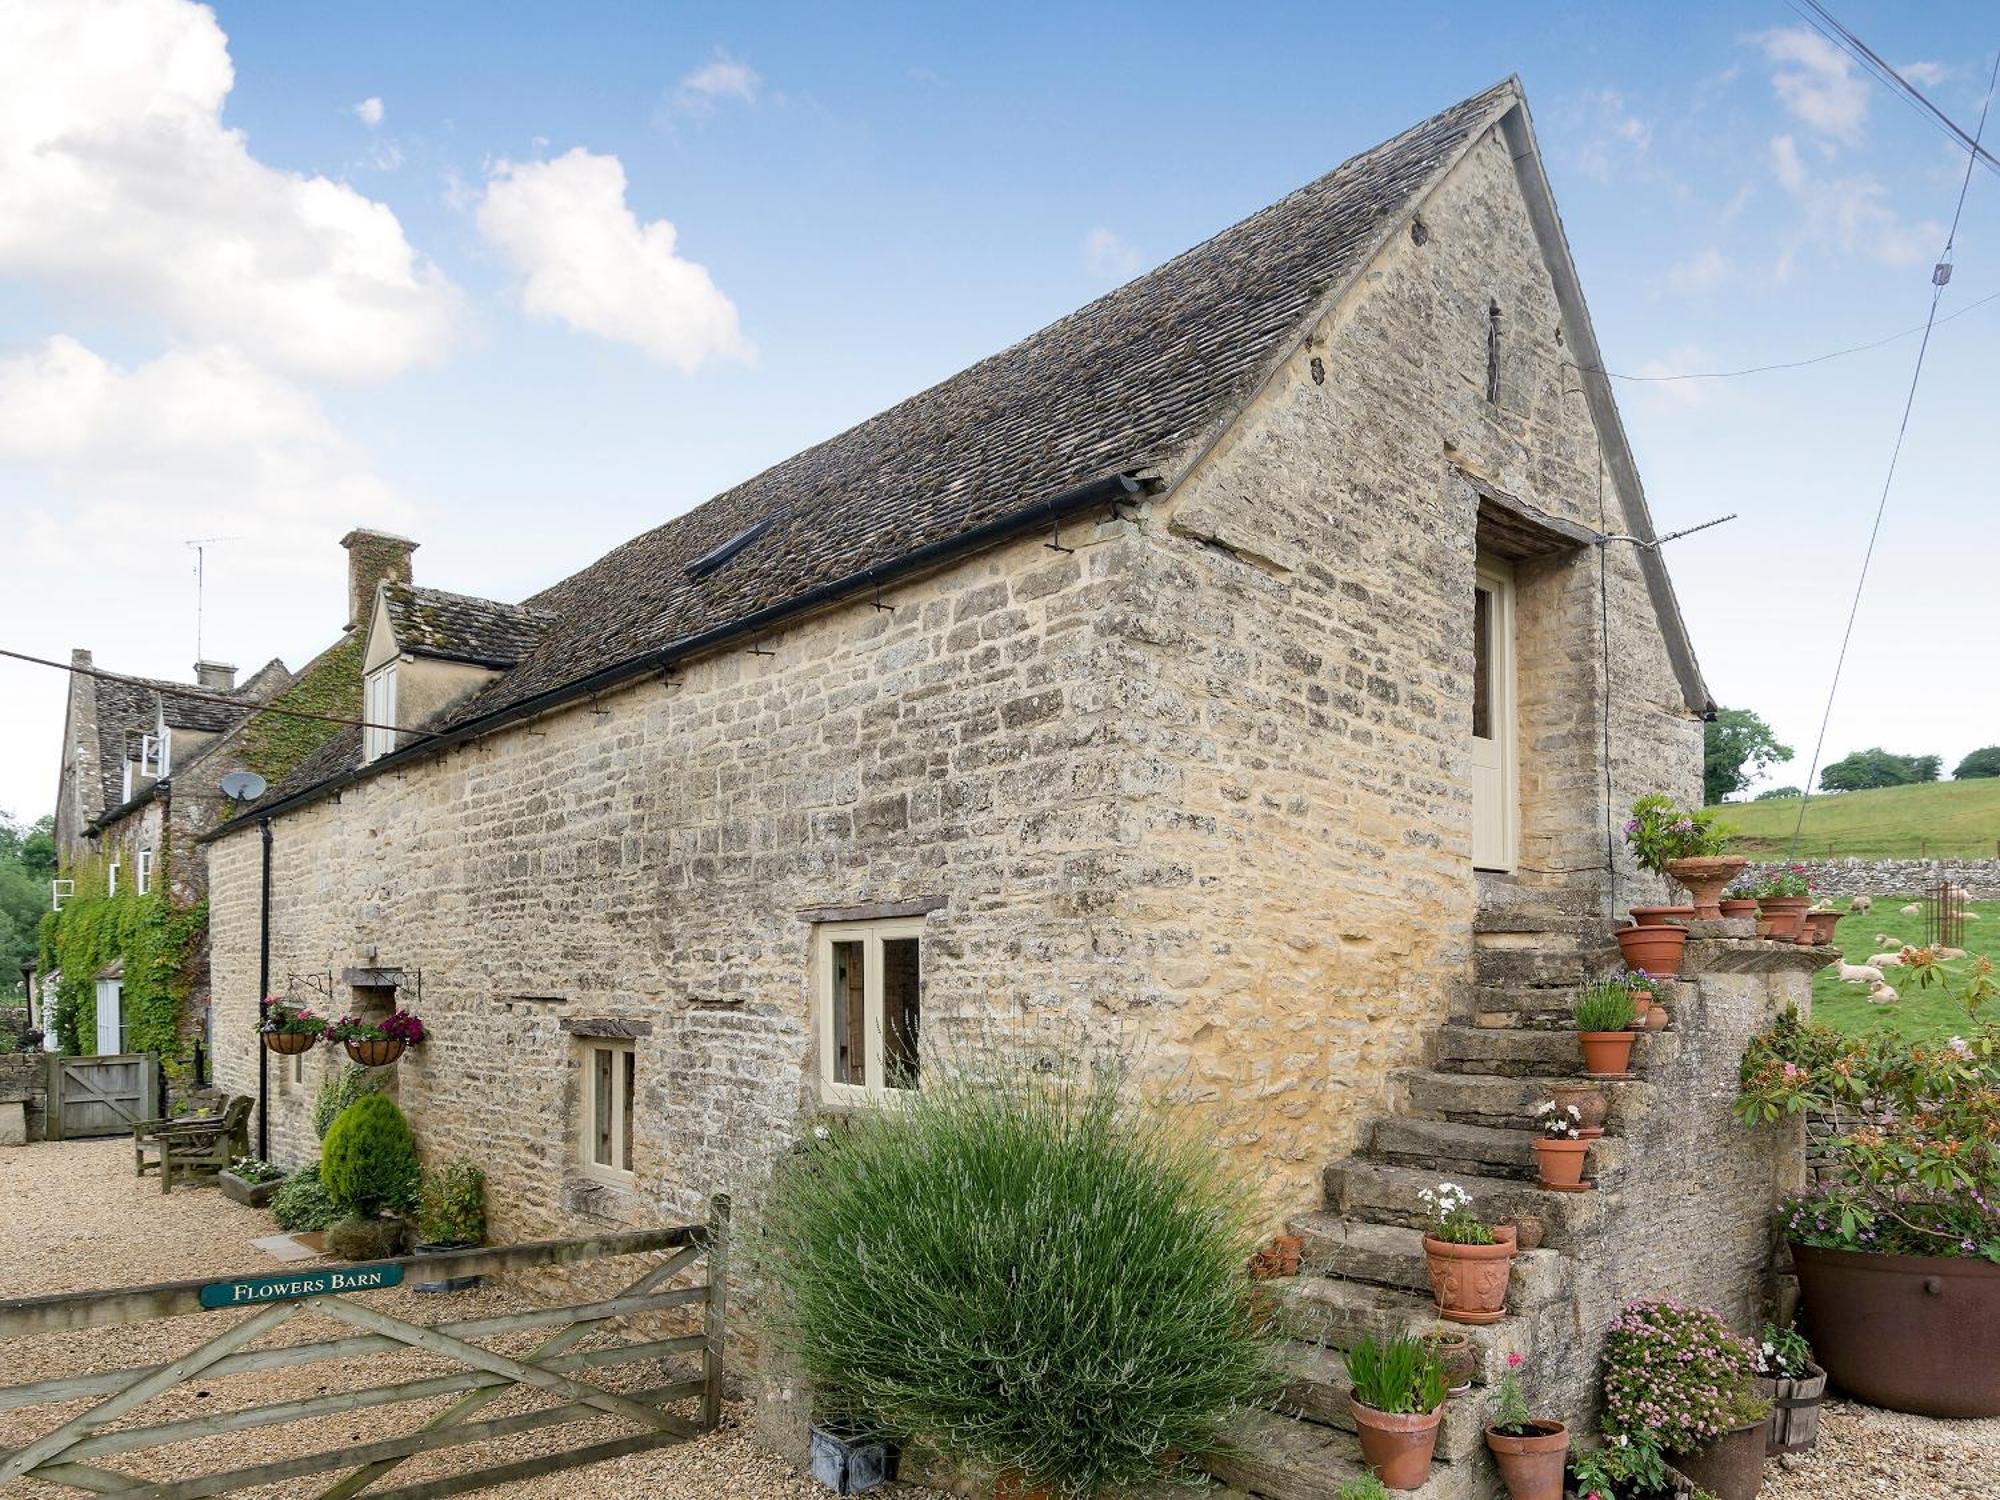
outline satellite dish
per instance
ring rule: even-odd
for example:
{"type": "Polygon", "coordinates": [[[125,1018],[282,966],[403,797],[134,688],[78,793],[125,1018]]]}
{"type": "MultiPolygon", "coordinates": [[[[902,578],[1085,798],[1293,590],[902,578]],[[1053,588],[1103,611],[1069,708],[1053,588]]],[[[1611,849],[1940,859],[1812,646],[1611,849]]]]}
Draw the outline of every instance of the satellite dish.
{"type": "Polygon", "coordinates": [[[251,802],[262,796],[268,788],[267,779],[256,773],[245,769],[228,773],[220,779],[219,786],[222,794],[233,802],[242,803],[251,802]]]}

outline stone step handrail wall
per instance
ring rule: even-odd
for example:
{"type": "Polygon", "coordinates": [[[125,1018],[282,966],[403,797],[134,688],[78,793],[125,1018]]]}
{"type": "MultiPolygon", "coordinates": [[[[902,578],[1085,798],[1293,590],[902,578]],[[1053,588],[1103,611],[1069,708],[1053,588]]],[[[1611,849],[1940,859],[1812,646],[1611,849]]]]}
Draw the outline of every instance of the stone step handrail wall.
{"type": "MultiPolygon", "coordinates": [[[[1895,896],[1906,900],[1923,897],[1943,879],[1965,889],[1974,901],[2000,900],[2000,859],[1836,859],[1790,861],[1804,867],[1818,899],[1895,896]]],[[[1786,861],[1771,861],[1749,865],[1741,879],[1746,883],[1754,882],[1766,871],[1789,867],[1786,861]]]]}

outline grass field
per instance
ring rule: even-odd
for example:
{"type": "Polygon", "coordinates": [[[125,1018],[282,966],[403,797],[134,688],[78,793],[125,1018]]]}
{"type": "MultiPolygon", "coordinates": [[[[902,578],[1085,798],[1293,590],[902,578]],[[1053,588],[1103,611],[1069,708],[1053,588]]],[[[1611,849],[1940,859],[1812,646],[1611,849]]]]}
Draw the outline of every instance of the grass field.
{"type": "MultiPolygon", "coordinates": [[[[1898,990],[1901,998],[1893,1004],[1876,1006],[1865,999],[1865,987],[1840,983],[1837,969],[1827,968],[1813,977],[1814,1017],[1852,1036],[1895,1030],[1910,1040],[1942,1040],[1965,1032],[1971,1023],[1962,1004],[1947,997],[1943,985],[1921,990],[1911,975],[1894,969],[1883,970],[1886,982],[1898,990]]],[[[1905,943],[1919,945],[1923,938],[1923,916],[1902,916],[1899,909],[1908,902],[1879,897],[1872,911],[1842,917],[1834,937],[1851,965],[1905,943]],[[1892,941],[1877,946],[1876,934],[1886,934],[1892,941]]],[[[1968,908],[1983,920],[1966,922],[1964,947],[1970,955],[1986,954],[2000,964],[2000,902],[1974,903],[1968,908]]],[[[1955,980],[1962,978],[1971,958],[1944,966],[1955,980]]]]}
{"type": "MultiPolygon", "coordinates": [[[[1845,857],[1948,857],[1989,858],[2000,856],[2000,777],[1954,782],[1942,782],[1830,795],[1816,795],[1808,801],[1800,857],[1845,857]]],[[[1715,809],[1736,835],[1731,851],[1757,857],[1787,851],[1799,813],[1799,798],[1724,804],[1715,809]]]]}

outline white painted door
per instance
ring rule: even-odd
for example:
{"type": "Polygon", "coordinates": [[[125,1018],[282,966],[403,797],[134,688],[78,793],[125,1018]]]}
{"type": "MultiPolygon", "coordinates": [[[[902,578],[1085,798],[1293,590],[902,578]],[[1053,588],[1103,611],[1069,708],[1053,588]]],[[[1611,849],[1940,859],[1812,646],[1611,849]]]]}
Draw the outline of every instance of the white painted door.
{"type": "Polygon", "coordinates": [[[96,981],[96,1054],[102,1056],[118,1055],[124,1051],[122,1032],[122,981],[113,979],[96,981]]]}
{"type": "Polygon", "coordinates": [[[1516,719],[1514,648],[1514,586],[1511,566],[1502,560],[1483,556],[1477,562],[1473,600],[1474,682],[1472,716],[1473,863],[1477,869],[1511,872],[1516,862],[1518,790],[1515,762],[1516,719]]]}

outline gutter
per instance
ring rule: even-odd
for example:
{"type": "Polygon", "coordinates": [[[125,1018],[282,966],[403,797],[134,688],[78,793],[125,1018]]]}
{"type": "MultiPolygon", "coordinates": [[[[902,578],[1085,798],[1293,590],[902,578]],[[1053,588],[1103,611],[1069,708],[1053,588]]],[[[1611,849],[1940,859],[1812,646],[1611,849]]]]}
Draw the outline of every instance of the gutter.
{"type": "Polygon", "coordinates": [[[411,765],[453,746],[477,739],[515,722],[534,718],[571,703],[667,670],[686,660],[871,588],[899,580],[1081,510],[1154,492],[1158,483],[1121,472],[1078,486],[916,549],[704,631],[684,637],[478,717],[230,819],[197,839],[204,844],[256,823],[325,798],[374,775],[411,765]]]}

